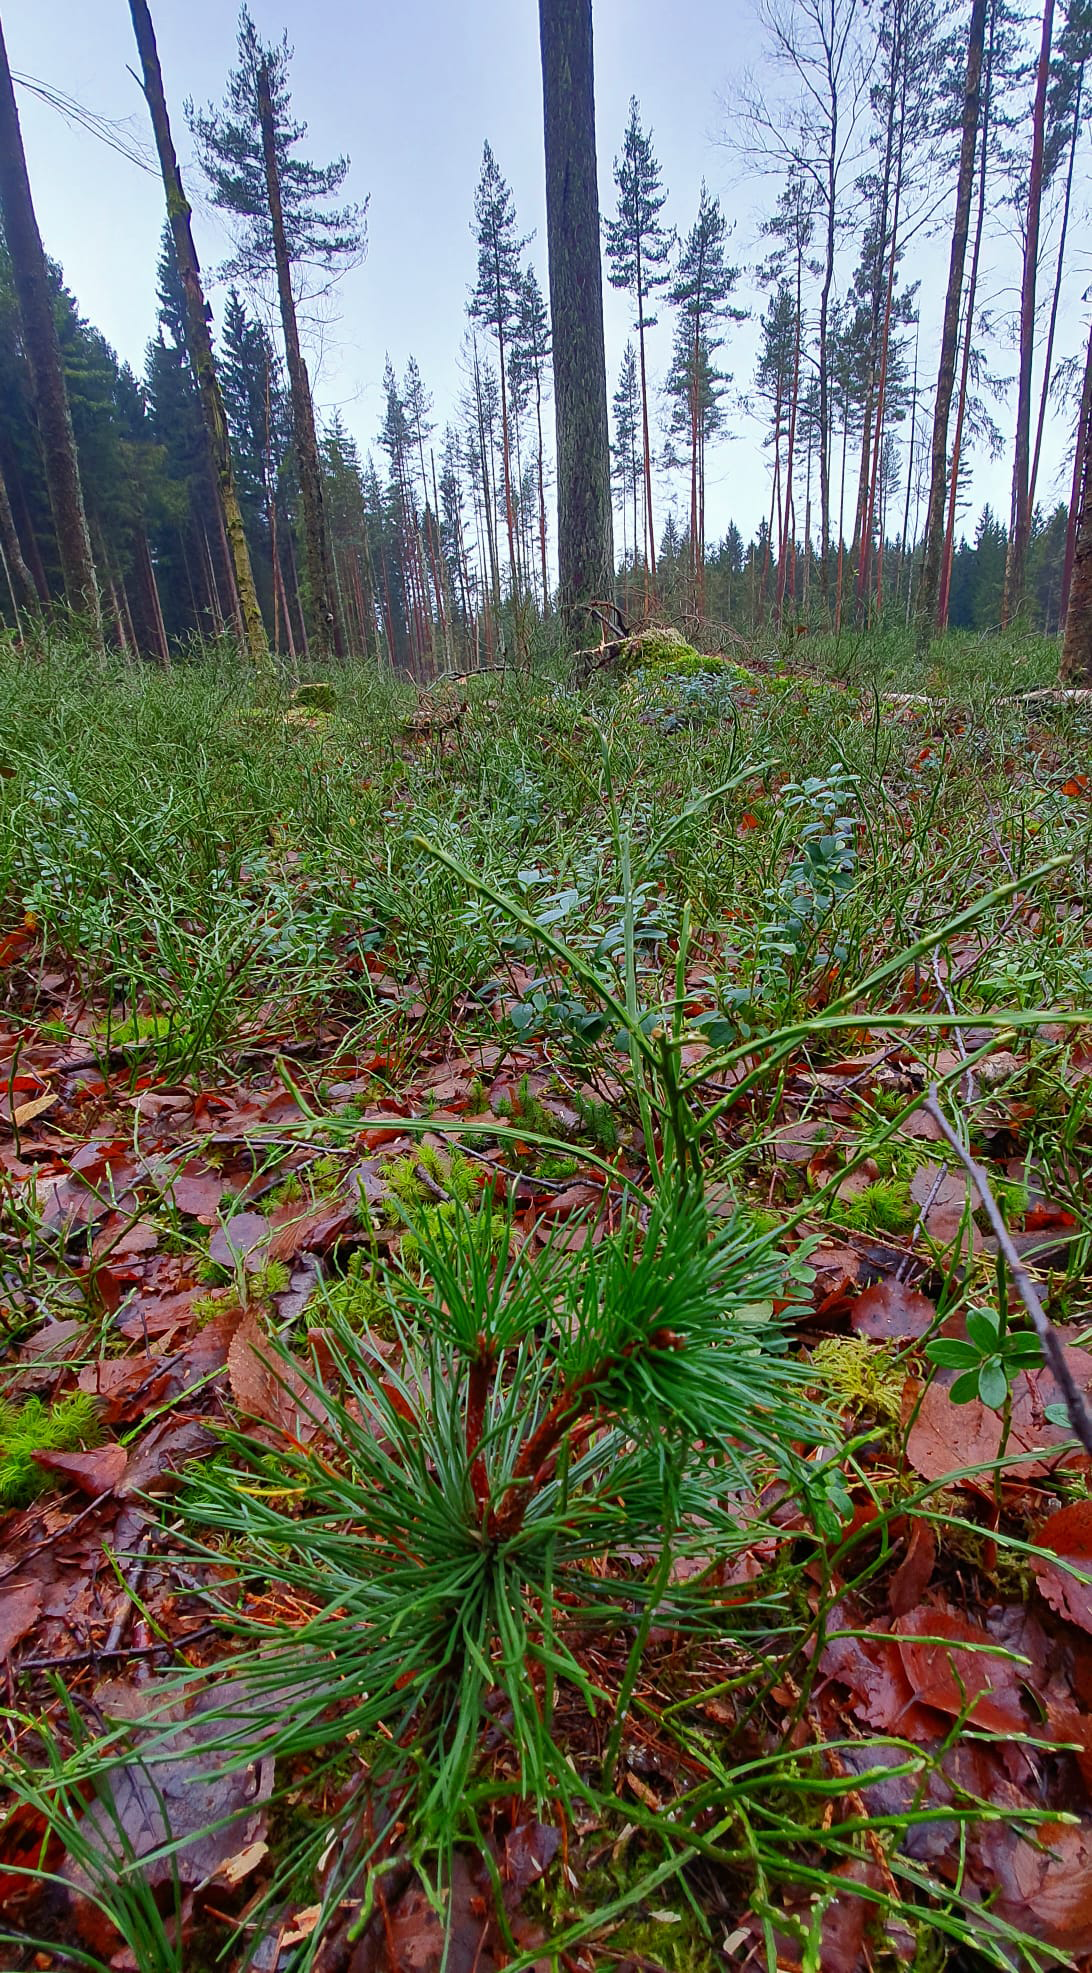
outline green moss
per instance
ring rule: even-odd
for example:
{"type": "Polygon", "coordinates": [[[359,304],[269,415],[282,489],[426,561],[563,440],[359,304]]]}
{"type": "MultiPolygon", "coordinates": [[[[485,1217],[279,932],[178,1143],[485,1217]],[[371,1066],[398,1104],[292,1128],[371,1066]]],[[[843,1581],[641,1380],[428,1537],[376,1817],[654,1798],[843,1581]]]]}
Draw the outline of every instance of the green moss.
{"type": "Polygon", "coordinates": [[[822,1381],[842,1407],[852,1412],[867,1411],[884,1421],[895,1423],[900,1421],[905,1372],[893,1361],[886,1347],[858,1337],[827,1337],[817,1344],[812,1353],[812,1365],[821,1373],[822,1381]]]}
{"type": "MultiPolygon", "coordinates": [[[[177,1028],[170,1015],[152,1013],[147,1015],[136,1014],[110,1026],[108,1038],[110,1047],[135,1050],[154,1045],[167,1039],[177,1028]]],[[[104,1033],[102,1038],[105,1042],[107,1037],[104,1033]]]]}
{"type": "Polygon", "coordinates": [[[677,631],[669,627],[653,627],[630,638],[622,649],[621,660],[623,668],[631,670],[638,669],[687,676],[703,673],[737,673],[739,668],[720,655],[701,653],[677,631]]]}
{"type": "Polygon", "coordinates": [[[570,1103],[580,1119],[584,1132],[599,1149],[610,1152],[618,1146],[618,1129],[612,1109],[609,1105],[580,1091],[574,1091],[570,1103]]]}
{"type": "Polygon", "coordinates": [[[408,1215],[414,1217],[418,1209],[435,1203],[433,1195],[419,1177],[418,1167],[449,1197],[472,1209],[480,1200],[481,1190],[477,1169],[457,1148],[444,1153],[434,1146],[423,1145],[387,1166],[385,1176],[389,1187],[408,1215]]]}
{"type": "Polygon", "coordinates": [[[269,1300],[286,1291],[290,1283],[290,1269],[284,1262],[272,1260],[259,1269],[248,1275],[247,1280],[248,1299],[260,1301],[269,1300]]]}
{"type": "Polygon", "coordinates": [[[330,1311],[354,1330],[370,1330],[388,1339],[393,1333],[390,1301],[375,1275],[367,1266],[363,1254],[357,1249],[349,1257],[346,1273],[339,1279],[326,1283],[322,1293],[314,1295],[307,1304],[305,1315],[320,1317],[330,1311]]]}
{"type": "Polygon", "coordinates": [[[22,1506],[57,1483],[57,1478],[38,1466],[31,1456],[36,1451],[71,1452],[96,1444],[101,1436],[96,1399],[79,1391],[49,1406],[34,1397],[19,1406],[0,1401],[0,1509],[22,1506]]]}
{"type": "Polygon", "coordinates": [[[910,1230],[915,1221],[915,1208],[909,1184],[902,1179],[881,1179],[869,1185],[855,1198],[839,1202],[836,1209],[838,1218],[845,1226],[864,1231],[899,1233],[910,1230]]]}
{"type": "Polygon", "coordinates": [[[548,1182],[560,1182],[575,1177],[579,1171],[579,1163],[575,1158],[560,1156],[553,1154],[545,1154],[539,1159],[535,1168],[537,1176],[548,1182]]]}
{"type": "MultiPolygon", "coordinates": [[[[422,1263],[422,1240],[428,1245],[449,1242],[458,1231],[460,1223],[459,1206],[453,1201],[435,1204],[418,1211],[410,1228],[404,1233],[401,1243],[401,1258],[406,1267],[416,1267],[422,1263]]],[[[489,1215],[488,1247],[491,1253],[498,1252],[506,1236],[508,1222],[504,1213],[494,1212],[489,1215]]],[[[476,1227],[475,1240],[481,1237],[476,1227]]]]}
{"type": "Polygon", "coordinates": [[[332,683],[325,681],[302,682],[297,688],[293,696],[294,704],[312,711],[331,712],[336,711],[337,701],[336,689],[332,683]]]}
{"type": "Polygon", "coordinates": [[[1028,1211],[1029,1195],[1026,1186],[1018,1181],[996,1178],[992,1182],[992,1188],[997,1202],[1006,1221],[1010,1225],[1028,1211]]]}

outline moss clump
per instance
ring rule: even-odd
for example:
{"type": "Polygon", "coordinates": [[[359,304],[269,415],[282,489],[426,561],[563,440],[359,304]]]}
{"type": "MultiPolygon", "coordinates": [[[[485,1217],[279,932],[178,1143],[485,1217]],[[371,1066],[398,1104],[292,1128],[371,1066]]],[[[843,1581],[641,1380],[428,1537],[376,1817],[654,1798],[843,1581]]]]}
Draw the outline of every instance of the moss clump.
{"type": "Polygon", "coordinates": [[[843,1408],[854,1412],[869,1411],[878,1419],[891,1423],[900,1422],[905,1373],[893,1362],[886,1348],[859,1337],[827,1337],[817,1344],[812,1353],[812,1365],[821,1373],[823,1382],[843,1408]]]}
{"type": "MultiPolygon", "coordinates": [[[[403,1236],[400,1250],[403,1263],[407,1268],[419,1266],[422,1261],[422,1245],[449,1244],[458,1236],[461,1210],[455,1201],[437,1204],[418,1210],[410,1227],[403,1236]]],[[[508,1223],[504,1213],[494,1212],[488,1216],[488,1247],[491,1255],[499,1251],[506,1237],[508,1223]]],[[[480,1225],[486,1216],[480,1214],[473,1235],[476,1244],[480,1238],[480,1225]]]]}
{"type": "Polygon", "coordinates": [[[116,1024],[111,1025],[108,1035],[104,1034],[102,1038],[104,1042],[108,1039],[110,1046],[119,1049],[137,1050],[146,1047],[152,1047],[168,1038],[175,1029],[170,1015],[153,1013],[145,1015],[135,1014],[116,1024]]]}
{"type": "Polygon", "coordinates": [[[623,647],[621,661],[623,669],[667,673],[680,676],[690,676],[702,673],[741,675],[739,667],[723,656],[700,652],[672,627],[654,627],[632,636],[623,647]]]}
{"type": "Polygon", "coordinates": [[[393,1332],[390,1302],[382,1287],[366,1264],[363,1254],[358,1250],[350,1254],[345,1275],[324,1285],[323,1291],[312,1297],[304,1313],[309,1316],[331,1313],[355,1331],[369,1330],[388,1338],[393,1332]]]}
{"type": "Polygon", "coordinates": [[[855,1198],[838,1202],[838,1216],[844,1225],[862,1231],[901,1233],[910,1229],[915,1220],[915,1208],[909,1184],[902,1179],[880,1179],[869,1185],[855,1198]]]}
{"type": "Polygon", "coordinates": [[[0,1509],[23,1506],[56,1483],[56,1477],[37,1465],[32,1456],[35,1451],[75,1452],[96,1444],[101,1435],[95,1398],[78,1392],[49,1406],[32,1397],[19,1407],[0,1400],[0,1509]]]}
{"type": "Polygon", "coordinates": [[[293,696],[294,705],[313,711],[332,712],[336,710],[337,702],[336,689],[332,683],[325,681],[302,682],[297,688],[293,696]]]}
{"type": "Polygon", "coordinates": [[[471,1209],[479,1202],[481,1191],[478,1171],[457,1148],[445,1153],[433,1146],[422,1144],[417,1149],[388,1166],[385,1174],[389,1187],[409,1216],[414,1217],[417,1209],[434,1203],[433,1195],[419,1177],[419,1168],[450,1198],[471,1209]]]}

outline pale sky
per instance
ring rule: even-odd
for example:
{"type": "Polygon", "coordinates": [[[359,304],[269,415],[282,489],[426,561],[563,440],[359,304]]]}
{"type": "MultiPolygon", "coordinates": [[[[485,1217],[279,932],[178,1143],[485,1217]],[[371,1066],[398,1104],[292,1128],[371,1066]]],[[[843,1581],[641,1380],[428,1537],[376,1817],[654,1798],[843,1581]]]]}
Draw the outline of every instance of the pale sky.
{"type": "MultiPolygon", "coordinates": [[[[252,12],[264,39],[290,33],[295,110],[310,126],[306,153],[321,162],[344,151],[352,158],[346,194],[369,199],[369,254],[336,290],[335,316],[312,341],[310,353],[320,413],[339,409],[364,453],[375,446],[387,352],[399,373],[412,352],[435,399],[438,437],[460,390],[459,354],[475,257],[470,225],[483,140],[488,138],[514,193],[521,231],[536,234],[530,250],[547,291],[537,0],[402,0],[401,6],[346,4],[346,0],[252,0],[252,12]]],[[[733,328],[722,359],[742,392],[750,390],[763,297],[746,273],[761,253],[757,227],[777,188],[745,173],[723,137],[734,85],[746,67],[761,64],[762,39],[751,0],[594,0],[600,206],[613,208],[612,164],[634,94],[654,137],[670,199],[664,217],[683,233],[692,221],[703,175],[735,224],[731,254],[743,267],[737,299],[753,310],[751,321],[733,328]]],[[[155,268],[164,213],[161,183],[20,88],[20,111],[41,232],[83,311],[139,373],[155,320],[155,268]]],[[[11,67],[66,92],[106,118],[123,119],[153,157],[143,98],[127,68],[136,62],[127,0],[0,0],[11,67]]],[[[223,222],[204,202],[182,109],[184,97],[219,100],[235,50],[234,0],[151,0],[176,142],[194,209],[198,249],[209,276],[229,249],[223,222]]],[[[730,404],[732,439],[718,446],[708,465],[708,538],[714,541],[733,517],[747,536],[769,504],[769,477],[759,421],[730,404]]],[[[1074,242],[1057,335],[1061,358],[1083,349],[1087,317],[1081,294],[1092,277],[1088,232],[1088,140],[1075,192],[1074,242]]],[[[934,377],[947,262],[946,237],[922,244],[907,274],[921,277],[921,379],[934,377]]],[[[993,214],[984,288],[1000,311],[1015,305],[1019,264],[1001,214],[993,214]]],[[[1068,429],[1053,419],[1044,449],[1039,495],[1047,506],[1068,495],[1068,429]]],[[[968,530],[985,499],[1008,519],[1010,454],[997,464],[975,459],[968,530]]],[[[605,285],[608,387],[612,393],[630,323],[628,301],[605,285]]],[[[661,381],[669,358],[669,310],[650,340],[651,374],[661,381]]],[[[679,476],[658,486],[657,532],[673,494],[685,519],[687,488],[679,476]]],[[[1011,444],[1012,392],[994,413],[1011,444]]],[[[993,354],[993,367],[1012,375],[1015,355],[1004,345],[993,354]]]]}

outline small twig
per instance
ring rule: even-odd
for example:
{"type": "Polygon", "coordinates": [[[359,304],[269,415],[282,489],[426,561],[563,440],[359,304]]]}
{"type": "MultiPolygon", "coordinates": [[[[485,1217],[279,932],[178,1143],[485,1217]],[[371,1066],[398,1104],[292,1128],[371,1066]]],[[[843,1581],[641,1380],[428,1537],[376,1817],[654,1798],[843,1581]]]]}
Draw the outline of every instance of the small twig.
{"type": "Polygon", "coordinates": [[[938,1169],[911,1233],[908,1252],[896,1271],[896,1279],[902,1282],[913,1260],[913,1250],[926,1222],[927,1217],[948,1174],[947,1164],[941,1164],[938,1169]]]}
{"type": "Polygon", "coordinates": [[[936,1084],[922,1106],[933,1118],[979,1191],[982,1203],[1015,1286],[1038,1336],[1046,1363],[1060,1387],[1073,1431],[1085,1450],[1092,1456],[1092,1415],[1069,1367],[1060,1341],[1044,1310],[1035,1286],[1024,1268],[982,1168],[975,1163],[940,1108],[936,1084]]]}

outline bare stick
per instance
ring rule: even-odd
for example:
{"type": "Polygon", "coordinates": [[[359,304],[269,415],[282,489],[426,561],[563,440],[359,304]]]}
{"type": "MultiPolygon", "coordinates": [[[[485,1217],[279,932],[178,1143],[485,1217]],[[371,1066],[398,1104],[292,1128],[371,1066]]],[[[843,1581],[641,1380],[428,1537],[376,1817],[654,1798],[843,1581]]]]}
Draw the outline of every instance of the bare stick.
{"type": "Polygon", "coordinates": [[[1036,1289],[1021,1262],[983,1170],[972,1159],[940,1108],[936,1084],[921,1107],[932,1116],[966,1171],[978,1188],[984,1208],[1019,1295],[1037,1333],[1046,1363],[1060,1387],[1073,1431],[1086,1451],[1092,1456],[1092,1415],[1067,1363],[1062,1345],[1044,1310],[1036,1289]]]}

